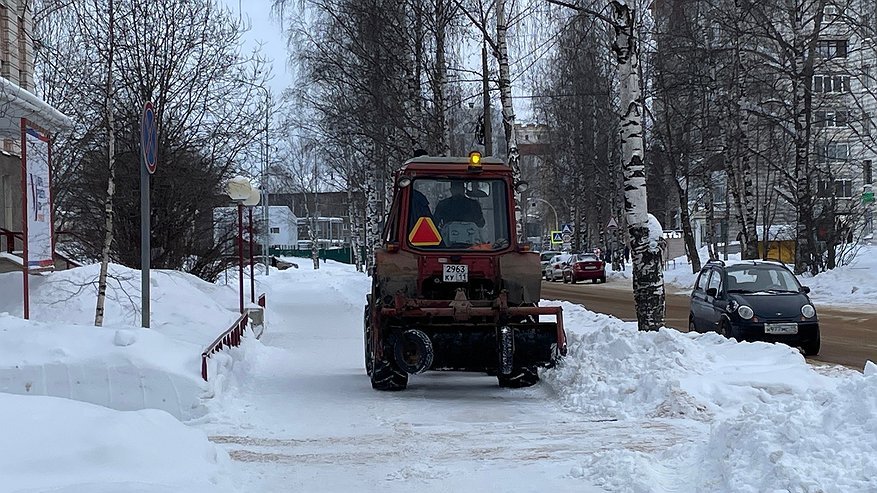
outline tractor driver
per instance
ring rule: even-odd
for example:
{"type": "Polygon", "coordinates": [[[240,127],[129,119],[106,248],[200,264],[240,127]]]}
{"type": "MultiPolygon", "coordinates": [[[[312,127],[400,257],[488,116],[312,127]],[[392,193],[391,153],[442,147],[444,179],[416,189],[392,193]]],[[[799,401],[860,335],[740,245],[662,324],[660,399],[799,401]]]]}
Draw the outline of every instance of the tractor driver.
{"type": "Polygon", "coordinates": [[[476,200],[465,196],[465,185],[463,181],[455,180],[450,183],[451,196],[441,200],[437,203],[434,215],[439,228],[452,222],[468,222],[473,223],[480,228],[485,225],[485,221],[480,203],[476,200]]]}

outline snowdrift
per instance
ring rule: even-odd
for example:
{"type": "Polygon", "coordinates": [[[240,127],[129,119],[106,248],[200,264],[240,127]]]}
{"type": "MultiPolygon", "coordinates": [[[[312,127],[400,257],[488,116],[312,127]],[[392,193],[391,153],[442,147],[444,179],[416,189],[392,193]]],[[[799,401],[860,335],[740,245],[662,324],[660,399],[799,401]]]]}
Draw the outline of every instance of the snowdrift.
{"type": "Polygon", "coordinates": [[[663,491],[689,484],[691,491],[877,491],[877,366],[869,362],[863,374],[838,367],[815,368],[807,364],[801,355],[787,346],[762,343],[738,343],[714,334],[685,334],[668,328],[655,332],[638,332],[635,323],[627,323],[563,302],[565,321],[570,340],[570,354],[557,368],[543,372],[543,379],[564,406],[601,419],[634,420],[645,418],[680,423],[695,430],[691,443],[682,443],[655,456],[642,451],[618,450],[602,452],[588,459],[583,470],[610,471],[603,478],[593,478],[612,491],[663,491]]]}
{"type": "Polygon", "coordinates": [[[31,277],[31,322],[1,312],[21,315],[21,273],[0,274],[0,392],[46,395],[69,398],[125,411],[150,408],[161,409],[182,420],[197,418],[207,413],[201,401],[222,389],[222,371],[232,363],[228,354],[218,354],[211,358],[210,374],[220,376],[207,384],[200,378],[200,352],[238,317],[236,289],[227,286],[215,285],[181,272],[156,270],[151,273],[151,329],[140,329],[140,271],[110,264],[104,327],[93,327],[99,264],[31,277]]]}
{"type": "Polygon", "coordinates": [[[92,493],[112,493],[123,491],[131,493],[208,492],[235,491],[221,473],[221,466],[229,461],[227,454],[209,442],[203,432],[188,427],[162,411],[150,410],[122,412],[66,399],[40,396],[19,396],[0,393],[0,420],[4,425],[0,446],[0,475],[3,491],[13,492],[92,493]]]}

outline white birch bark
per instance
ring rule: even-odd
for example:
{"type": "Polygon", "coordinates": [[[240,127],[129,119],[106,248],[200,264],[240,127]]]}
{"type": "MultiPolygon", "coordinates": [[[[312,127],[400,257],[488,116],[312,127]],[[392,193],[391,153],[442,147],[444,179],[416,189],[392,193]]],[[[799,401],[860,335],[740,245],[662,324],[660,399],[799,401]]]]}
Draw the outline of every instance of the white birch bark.
{"type": "MultiPolygon", "coordinates": [[[[503,120],[506,140],[508,164],[512,171],[514,184],[521,180],[520,157],[516,140],[515,117],[513,104],[507,39],[506,0],[497,0],[496,5],[497,12],[496,17],[497,37],[496,41],[497,51],[496,55],[499,67],[499,86],[503,120]]],[[[521,195],[516,189],[515,194],[515,222],[516,236],[519,243],[523,241],[523,219],[521,207],[521,195]]]]}
{"type": "MultiPolygon", "coordinates": [[[[317,204],[317,191],[316,183],[317,177],[316,160],[315,163],[313,180],[314,194],[313,192],[315,203],[313,212],[306,210],[307,214],[311,218],[309,230],[311,255],[314,270],[318,270],[320,266],[319,261],[319,247],[318,222],[319,224],[318,214],[319,208],[317,204]]],[[[307,209],[307,199],[306,196],[304,202],[307,209]]],[[[331,224],[327,225],[331,228],[331,224]]]]}
{"type": "MultiPolygon", "coordinates": [[[[758,257],[755,202],[750,156],[749,125],[751,114],[748,101],[746,84],[747,70],[746,57],[742,45],[742,26],[738,25],[734,49],[734,68],[737,99],[734,103],[734,113],[733,118],[736,123],[735,138],[736,147],[733,160],[728,160],[729,187],[734,200],[737,219],[740,229],[741,252],[744,259],[753,259],[758,257]]],[[[738,23],[743,23],[745,14],[741,0],[735,0],[735,9],[738,23]]]]}
{"type": "Polygon", "coordinates": [[[384,198],[383,187],[379,185],[378,172],[370,172],[368,176],[366,184],[367,197],[366,212],[366,244],[368,248],[367,257],[367,265],[370,269],[374,264],[374,260],[375,250],[380,247],[381,207],[381,203],[384,198]]]}
{"type": "Polygon", "coordinates": [[[664,325],[665,299],[662,266],[662,253],[656,242],[650,241],[645,169],[643,161],[644,151],[640,80],[638,70],[639,63],[635,21],[632,9],[625,4],[614,1],[610,3],[615,33],[615,37],[612,48],[618,63],[618,73],[621,96],[621,135],[625,206],[633,268],[633,285],[639,330],[656,330],[664,325]]]}
{"type": "Polygon", "coordinates": [[[105,202],[105,233],[101,256],[101,266],[98,281],[98,291],[95,314],[95,326],[102,326],[104,317],[109,257],[113,236],[113,228],[114,216],[113,199],[115,191],[115,135],[113,62],[115,45],[114,32],[115,23],[114,0],[109,0],[108,8],[107,78],[106,83],[106,97],[105,102],[106,106],[108,139],[108,172],[107,195],[105,202]]]}
{"type": "Polygon", "coordinates": [[[448,22],[447,6],[444,0],[435,0],[435,68],[433,92],[435,107],[435,124],[440,136],[438,151],[440,156],[450,156],[450,131],[447,119],[447,85],[446,38],[448,22]]]}

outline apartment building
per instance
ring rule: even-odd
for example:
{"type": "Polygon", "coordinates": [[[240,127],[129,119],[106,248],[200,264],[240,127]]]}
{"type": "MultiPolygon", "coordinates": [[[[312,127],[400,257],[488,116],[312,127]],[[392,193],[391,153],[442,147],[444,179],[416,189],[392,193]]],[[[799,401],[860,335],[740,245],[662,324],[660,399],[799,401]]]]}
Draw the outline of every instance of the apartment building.
{"type": "Polygon", "coordinates": [[[825,9],[826,26],[817,42],[818,65],[813,79],[814,101],[814,152],[818,172],[817,207],[827,212],[825,220],[835,220],[837,224],[849,230],[850,236],[872,237],[874,228],[873,166],[877,163],[877,85],[877,41],[874,37],[877,24],[877,7],[872,0],[853,0],[827,5],[825,9]]]}

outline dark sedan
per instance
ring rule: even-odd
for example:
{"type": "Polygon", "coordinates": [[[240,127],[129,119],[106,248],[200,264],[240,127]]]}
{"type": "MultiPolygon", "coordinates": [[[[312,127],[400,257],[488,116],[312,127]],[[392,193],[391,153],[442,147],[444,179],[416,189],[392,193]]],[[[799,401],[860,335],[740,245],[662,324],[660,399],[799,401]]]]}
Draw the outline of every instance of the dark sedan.
{"type": "Polygon", "coordinates": [[[591,280],[592,284],[598,282],[606,283],[605,267],[605,263],[594,254],[578,254],[572,256],[563,270],[562,278],[565,283],[575,283],[579,281],[591,280]]]}
{"type": "Polygon", "coordinates": [[[806,286],[801,286],[794,274],[781,263],[770,261],[746,261],[726,264],[720,261],[711,261],[701,270],[691,297],[691,311],[689,319],[689,330],[700,332],[712,330],[737,340],[779,342],[800,348],[805,355],[817,355],[820,348],[820,334],[816,311],[808,296],[809,290],[806,286]]]}

